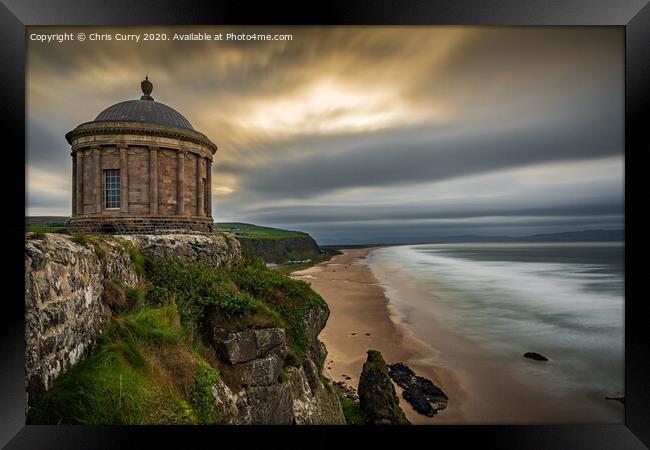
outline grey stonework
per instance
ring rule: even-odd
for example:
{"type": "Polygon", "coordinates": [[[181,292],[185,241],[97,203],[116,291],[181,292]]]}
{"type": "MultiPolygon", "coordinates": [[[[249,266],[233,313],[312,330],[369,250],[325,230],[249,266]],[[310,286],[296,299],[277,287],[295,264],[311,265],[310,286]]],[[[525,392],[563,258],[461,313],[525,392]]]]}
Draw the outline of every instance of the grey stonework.
{"type": "Polygon", "coordinates": [[[110,310],[100,300],[104,289],[103,281],[108,278],[117,278],[129,286],[134,286],[140,280],[128,253],[117,243],[110,240],[105,240],[103,247],[109,249],[103,258],[99,258],[91,244],[82,245],[74,242],[67,236],[58,234],[49,234],[37,239],[28,233],[25,245],[26,371],[27,405],[51,387],[54,380],[92,350],[97,336],[110,316],[110,310]]]}
{"type": "Polygon", "coordinates": [[[232,235],[228,233],[207,233],[203,234],[177,233],[174,234],[156,234],[128,235],[120,236],[121,239],[132,243],[142,251],[143,255],[157,257],[176,257],[190,260],[206,262],[215,268],[231,264],[241,259],[241,252],[239,241],[232,235]]]}
{"type": "Polygon", "coordinates": [[[211,233],[213,225],[212,219],[195,219],[179,217],[128,217],[110,216],[106,215],[101,217],[73,217],[67,222],[65,227],[67,232],[74,233],[97,233],[122,234],[184,234],[200,232],[201,233],[211,233]]]}

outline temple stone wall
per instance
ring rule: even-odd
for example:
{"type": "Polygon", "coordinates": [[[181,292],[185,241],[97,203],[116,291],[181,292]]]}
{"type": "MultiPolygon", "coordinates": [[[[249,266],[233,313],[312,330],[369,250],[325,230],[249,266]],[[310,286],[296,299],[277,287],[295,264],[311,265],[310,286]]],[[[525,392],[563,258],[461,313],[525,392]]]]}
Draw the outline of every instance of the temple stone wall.
{"type": "Polygon", "coordinates": [[[161,150],[158,156],[158,189],[159,213],[163,215],[174,215],[176,211],[177,195],[176,196],[177,174],[177,159],[176,152],[169,150],[161,150]]]}

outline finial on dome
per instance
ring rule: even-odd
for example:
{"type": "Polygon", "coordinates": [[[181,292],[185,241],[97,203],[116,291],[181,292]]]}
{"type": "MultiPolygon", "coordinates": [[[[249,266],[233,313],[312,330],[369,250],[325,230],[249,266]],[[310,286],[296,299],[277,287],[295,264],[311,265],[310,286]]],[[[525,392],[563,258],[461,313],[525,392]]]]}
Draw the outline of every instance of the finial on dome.
{"type": "Polygon", "coordinates": [[[146,75],[144,80],[141,83],[141,88],[144,95],[141,98],[141,100],[152,100],[154,99],[150,95],[153,89],[153,85],[148,79],[148,75],[146,75]]]}

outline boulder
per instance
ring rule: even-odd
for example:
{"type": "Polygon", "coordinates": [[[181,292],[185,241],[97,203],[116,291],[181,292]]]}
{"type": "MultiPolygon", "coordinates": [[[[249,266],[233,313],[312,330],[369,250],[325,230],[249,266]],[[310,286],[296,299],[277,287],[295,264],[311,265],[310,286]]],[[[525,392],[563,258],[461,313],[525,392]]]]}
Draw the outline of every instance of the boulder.
{"type": "Polygon", "coordinates": [[[528,352],[523,355],[524,357],[538,361],[548,361],[548,359],[544,356],[538,353],[534,352],[528,352]]]}
{"type": "Polygon", "coordinates": [[[364,364],[359,383],[358,392],[361,410],[367,423],[375,425],[403,425],[409,423],[399,405],[399,401],[390,377],[388,372],[388,368],[380,352],[373,350],[369,350],[367,360],[364,364]]]}
{"type": "Polygon", "coordinates": [[[236,364],[251,361],[266,355],[274,349],[282,347],[286,354],[286,335],[284,329],[278,327],[262,329],[247,329],[237,332],[232,332],[222,327],[217,326],[212,328],[212,334],[210,338],[212,345],[220,358],[230,364],[236,364]]]}
{"type": "Polygon", "coordinates": [[[399,362],[389,365],[389,375],[403,390],[402,396],[413,408],[417,412],[426,416],[431,417],[438,411],[447,407],[448,399],[447,395],[429,379],[416,375],[410,367],[404,363],[399,362]]]}

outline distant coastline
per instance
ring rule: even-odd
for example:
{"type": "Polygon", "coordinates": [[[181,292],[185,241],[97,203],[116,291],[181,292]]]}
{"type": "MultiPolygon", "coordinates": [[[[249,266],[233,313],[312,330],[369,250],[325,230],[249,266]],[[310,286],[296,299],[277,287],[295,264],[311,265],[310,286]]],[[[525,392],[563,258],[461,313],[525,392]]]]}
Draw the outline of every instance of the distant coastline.
{"type": "Polygon", "coordinates": [[[586,230],[566,232],[537,234],[522,236],[495,236],[473,235],[464,235],[437,237],[433,237],[429,239],[413,241],[365,243],[331,244],[325,244],[319,246],[323,248],[330,248],[339,250],[344,249],[366,248],[405,245],[437,244],[454,243],[569,243],[592,242],[624,242],[625,238],[625,229],[605,230],[598,230],[586,230]]]}

